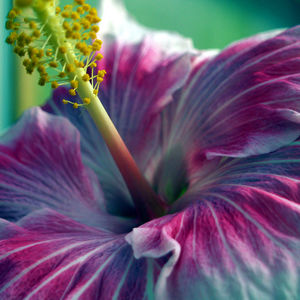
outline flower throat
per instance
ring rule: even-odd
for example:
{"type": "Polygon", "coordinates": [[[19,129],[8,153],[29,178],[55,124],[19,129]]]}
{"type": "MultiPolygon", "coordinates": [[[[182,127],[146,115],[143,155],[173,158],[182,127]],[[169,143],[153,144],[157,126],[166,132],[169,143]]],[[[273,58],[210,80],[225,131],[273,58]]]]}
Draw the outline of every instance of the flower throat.
{"type": "Polygon", "coordinates": [[[14,46],[14,52],[23,58],[23,64],[29,74],[36,70],[40,74],[39,84],[44,85],[48,83],[55,89],[61,85],[70,84],[69,94],[73,96],[77,95],[82,99],[75,103],[67,99],[62,100],[65,105],[71,104],[74,108],[85,107],[91,116],[101,134],[125,181],[134,203],[138,215],[142,222],[161,216],[165,213],[165,207],[163,202],[155,193],[140,171],[98,97],[98,91],[106,73],[105,70],[98,70],[98,65],[103,56],[98,52],[101,48],[102,41],[97,38],[96,34],[100,28],[96,24],[100,22],[96,9],[85,3],[85,0],[74,0],[73,5],[66,5],[62,10],[55,0],[16,0],[14,8],[8,13],[6,26],[11,32],[5,41],[14,46]]]}

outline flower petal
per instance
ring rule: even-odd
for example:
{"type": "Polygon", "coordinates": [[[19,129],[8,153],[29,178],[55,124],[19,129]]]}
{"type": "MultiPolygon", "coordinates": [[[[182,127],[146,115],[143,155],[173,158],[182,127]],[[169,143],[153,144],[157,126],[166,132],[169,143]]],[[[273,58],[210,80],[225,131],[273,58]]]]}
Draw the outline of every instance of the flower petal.
{"type": "Polygon", "coordinates": [[[112,299],[152,299],[151,294],[158,270],[154,262],[146,259],[137,260],[133,257],[131,247],[125,241],[123,235],[117,235],[105,232],[82,225],[51,210],[42,210],[34,213],[24,218],[16,225],[0,219],[0,299],[7,299],[101,299],[105,300],[112,299]]]}
{"type": "Polygon", "coordinates": [[[82,164],[79,141],[79,133],[70,123],[67,119],[50,115],[37,108],[33,108],[25,113],[21,120],[1,138],[0,151],[0,217],[10,220],[16,220],[34,210],[46,207],[52,208],[80,222],[93,226],[98,226],[112,230],[126,230],[127,220],[120,220],[106,213],[103,195],[97,179],[94,173],[82,164]],[[119,225],[124,225],[125,228],[119,229],[119,225]]]}
{"type": "Polygon", "coordinates": [[[177,96],[172,109],[172,122],[169,127],[171,131],[169,138],[169,145],[183,145],[191,151],[204,153],[208,158],[220,156],[242,157],[259,154],[267,153],[293,141],[300,135],[300,72],[300,62],[299,58],[300,44],[300,27],[295,27],[276,35],[277,31],[266,35],[261,35],[233,44],[226,49],[204,66],[195,64],[193,73],[188,82],[177,96]]]}
{"type": "Polygon", "coordinates": [[[178,202],[176,210],[183,209],[182,211],[145,224],[127,235],[126,240],[133,246],[135,257],[158,257],[169,252],[169,260],[160,274],[156,288],[157,299],[247,299],[297,299],[299,293],[300,271],[300,158],[300,140],[273,153],[239,159],[226,158],[216,159],[214,172],[205,174],[204,179],[195,182],[178,202]]]}

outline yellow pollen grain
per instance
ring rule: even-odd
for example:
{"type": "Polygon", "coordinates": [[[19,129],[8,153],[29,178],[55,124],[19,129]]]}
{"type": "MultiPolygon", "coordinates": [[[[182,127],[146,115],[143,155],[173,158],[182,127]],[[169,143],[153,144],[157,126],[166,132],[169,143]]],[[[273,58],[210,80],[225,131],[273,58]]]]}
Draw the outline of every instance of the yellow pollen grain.
{"type": "Polygon", "coordinates": [[[52,49],[48,49],[46,52],[46,56],[52,56],[52,52],[53,54],[52,49]]]}
{"type": "Polygon", "coordinates": [[[75,2],[79,5],[83,5],[85,1],[83,0],[74,0],[74,2],[75,2]]]}
{"type": "Polygon", "coordinates": [[[90,98],[86,97],[83,99],[83,102],[86,104],[90,104],[91,101],[90,98]]]}
{"type": "Polygon", "coordinates": [[[67,64],[65,69],[66,69],[67,72],[70,73],[75,71],[75,67],[72,65],[71,64],[67,64]]]}
{"type": "Polygon", "coordinates": [[[73,106],[74,109],[77,109],[78,107],[78,103],[74,103],[73,106]]]}
{"type": "Polygon", "coordinates": [[[58,88],[59,85],[58,84],[56,81],[54,81],[51,83],[51,87],[54,89],[58,88]]]}
{"type": "Polygon", "coordinates": [[[49,64],[50,67],[57,68],[58,67],[58,63],[54,61],[51,61],[49,64]]]}
{"type": "Polygon", "coordinates": [[[67,74],[65,72],[61,72],[57,75],[61,78],[67,77],[66,76],[67,74]]]}
{"type": "Polygon", "coordinates": [[[96,61],[97,60],[101,60],[103,57],[103,55],[99,53],[95,56],[96,61]]]}
{"type": "Polygon", "coordinates": [[[55,9],[56,14],[59,14],[61,11],[61,9],[58,5],[55,9]]]}
{"type": "Polygon", "coordinates": [[[74,89],[78,88],[78,81],[76,80],[71,80],[70,83],[73,89],[74,87],[74,89]]]}
{"type": "Polygon", "coordinates": [[[61,16],[65,18],[69,18],[70,17],[70,13],[66,11],[63,11],[61,14],[61,16]]]}
{"type": "Polygon", "coordinates": [[[60,46],[59,48],[59,52],[63,54],[65,54],[67,52],[67,48],[64,46],[60,46]]]}
{"type": "Polygon", "coordinates": [[[89,74],[85,74],[82,76],[82,80],[85,81],[89,81],[90,77],[89,74]]]}
{"type": "Polygon", "coordinates": [[[69,89],[69,93],[71,96],[75,96],[76,94],[76,93],[75,89],[69,89]]]}
{"type": "Polygon", "coordinates": [[[89,11],[91,8],[92,7],[88,4],[83,4],[82,6],[85,11],[89,11]]]}

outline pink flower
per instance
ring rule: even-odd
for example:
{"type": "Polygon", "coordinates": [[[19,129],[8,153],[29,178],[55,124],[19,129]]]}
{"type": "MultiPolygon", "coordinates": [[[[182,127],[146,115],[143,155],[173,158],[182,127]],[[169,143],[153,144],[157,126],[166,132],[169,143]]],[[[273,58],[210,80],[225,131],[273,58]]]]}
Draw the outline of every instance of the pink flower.
{"type": "Polygon", "coordinates": [[[187,40],[173,34],[145,30],[129,19],[122,7],[117,7],[119,15],[118,23],[104,22],[103,57],[100,68],[106,68],[107,74],[100,92],[103,103],[143,173],[168,207],[168,214],[143,224],[139,222],[127,188],[107,149],[90,118],[86,113],[61,104],[61,100],[69,94],[67,89],[61,87],[43,109],[34,108],[26,112],[20,121],[1,138],[0,153],[0,288],[0,299],[218,299],[295,299],[299,298],[300,178],[300,59],[300,27],[255,36],[231,45],[220,53],[194,50],[187,40]]]}

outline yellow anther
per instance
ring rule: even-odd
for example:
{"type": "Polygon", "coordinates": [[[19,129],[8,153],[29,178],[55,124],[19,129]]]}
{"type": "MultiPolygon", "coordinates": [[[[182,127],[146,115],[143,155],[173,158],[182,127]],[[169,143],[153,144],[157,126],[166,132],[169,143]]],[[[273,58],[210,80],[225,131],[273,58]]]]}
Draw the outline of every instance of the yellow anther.
{"type": "Polygon", "coordinates": [[[9,30],[12,29],[13,29],[14,25],[13,21],[9,20],[7,22],[6,20],[5,27],[5,28],[9,30]]]}
{"type": "Polygon", "coordinates": [[[58,5],[55,9],[56,14],[59,14],[61,11],[61,9],[58,5]]]}
{"type": "Polygon", "coordinates": [[[33,21],[30,21],[29,23],[29,27],[32,29],[36,29],[37,28],[37,24],[33,21]]]}
{"type": "Polygon", "coordinates": [[[85,56],[89,56],[92,50],[93,49],[91,49],[87,46],[86,45],[80,49],[81,53],[85,56]]]}
{"type": "Polygon", "coordinates": [[[31,59],[31,60],[34,65],[37,65],[39,62],[39,58],[35,56],[31,59]]]}
{"type": "Polygon", "coordinates": [[[82,6],[85,11],[89,11],[91,8],[92,7],[88,4],[83,4],[82,6]]]}
{"type": "Polygon", "coordinates": [[[100,83],[103,81],[103,78],[99,76],[97,76],[97,82],[100,83]]]}
{"type": "Polygon", "coordinates": [[[94,31],[96,34],[99,30],[99,26],[98,25],[94,25],[91,27],[92,31],[94,31]]]}
{"type": "Polygon", "coordinates": [[[38,82],[39,85],[44,86],[46,82],[46,79],[42,77],[41,77],[38,82]]]}
{"type": "Polygon", "coordinates": [[[14,48],[14,52],[20,56],[21,57],[25,55],[26,53],[26,51],[24,50],[25,49],[18,46],[15,46],[14,48]]]}
{"type": "Polygon", "coordinates": [[[90,38],[88,33],[84,33],[82,36],[82,40],[88,40],[90,38]]]}
{"type": "Polygon", "coordinates": [[[84,19],[80,21],[82,22],[81,23],[84,29],[89,29],[91,25],[91,24],[88,20],[84,19]]]}
{"type": "Polygon", "coordinates": [[[61,46],[57,49],[59,49],[59,52],[63,54],[67,52],[67,48],[65,46],[61,46]]]}
{"type": "Polygon", "coordinates": [[[34,70],[34,66],[30,63],[27,67],[26,65],[26,71],[28,74],[32,74],[33,70],[34,70]]]}
{"type": "Polygon", "coordinates": [[[95,56],[95,59],[99,61],[100,60],[103,58],[103,55],[99,53],[95,56]]]}
{"type": "Polygon", "coordinates": [[[75,71],[75,67],[73,65],[69,64],[67,64],[65,68],[66,72],[70,73],[75,71]]]}
{"type": "Polygon", "coordinates": [[[76,109],[78,108],[78,103],[73,103],[73,108],[76,109]]]}
{"type": "Polygon", "coordinates": [[[67,11],[63,11],[61,14],[61,16],[65,18],[69,18],[70,17],[70,13],[67,11]]]}
{"type": "Polygon", "coordinates": [[[79,50],[81,50],[84,44],[85,43],[79,42],[77,43],[76,43],[75,47],[79,50]]]}
{"type": "Polygon", "coordinates": [[[91,8],[89,12],[91,16],[92,15],[97,16],[97,10],[95,8],[91,8]]]}
{"type": "Polygon", "coordinates": [[[92,46],[93,51],[99,51],[100,50],[102,45],[99,43],[94,42],[92,46]]]}
{"type": "Polygon", "coordinates": [[[36,54],[38,58],[42,58],[44,55],[44,50],[43,49],[39,49],[37,54],[36,54]]]}
{"type": "Polygon", "coordinates": [[[46,56],[52,56],[53,52],[52,53],[52,49],[48,49],[46,52],[46,56]]]}
{"type": "Polygon", "coordinates": [[[79,88],[78,87],[78,81],[76,80],[71,80],[70,83],[73,89],[79,88]]]}
{"type": "Polygon", "coordinates": [[[14,24],[13,22],[13,28],[14,30],[18,30],[20,26],[20,23],[15,22],[14,24]]]}
{"type": "Polygon", "coordinates": [[[12,32],[6,39],[6,41],[8,44],[12,44],[17,40],[18,36],[16,32],[12,32]]]}
{"type": "Polygon", "coordinates": [[[63,104],[68,104],[68,101],[65,99],[62,100],[63,104]]]}
{"type": "Polygon", "coordinates": [[[95,32],[93,31],[92,30],[89,34],[89,35],[91,39],[95,39],[97,36],[95,32]]]}
{"type": "Polygon", "coordinates": [[[7,16],[9,19],[15,19],[15,18],[17,15],[16,11],[14,9],[10,10],[10,11],[7,16]]]}
{"type": "Polygon", "coordinates": [[[37,29],[33,31],[32,36],[38,38],[39,38],[41,34],[39,30],[37,29]]]}
{"type": "Polygon", "coordinates": [[[75,63],[76,67],[81,68],[85,67],[84,66],[84,62],[81,61],[81,62],[77,60],[75,60],[75,63]]]}
{"type": "Polygon", "coordinates": [[[83,0],[75,0],[73,1],[79,5],[83,5],[85,1],[83,0]]]}
{"type": "Polygon", "coordinates": [[[76,11],[80,14],[83,14],[84,12],[83,8],[82,7],[78,7],[76,11]]]}
{"type": "Polygon", "coordinates": [[[93,61],[90,65],[91,68],[93,68],[97,67],[97,64],[94,62],[93,61]]]}
{"type": "Polygon", "coordinates": [[[72,10],[72,5],[68,5],[70,4],[64,6],[64,10],[72,10]]]}
{"type": "Polygon", "coordinates": [[[89,81],[90,77],[89,74],[85,74],[82,76],[82,80],[85,81],[89,81]]]}
{"type": "Polygon", "coordinates": [[[50,67],[57,68],[58,67],[58,63],[55,61],[51,61],[49,64],[50,67]]]}
{"type": "Polygon", "coordinates": [[[46,69],[45,66],[41,65],[40,66],[39,65],[37,69],[40,74],[45,74],[46,73],[46,69]]]}
{"type": "Polygon", "coordinates": [[[76,12],[72,12],[71,14],[71,18],[74,20],[76,20],[80,18],[79,14],[76,12]]]}
{"type": "Polygon", "coordinates": [[[82,28],[81,27],[80,23],[76,22],[74,22],[72,29],[74,31],[78,31],[82,28]]]}
{"type": "Polygon", "coordinates": [[[67,76],[68,75],[64,72],[61,72],[57,75],[61,78],[63,78],[67,76]]]}
{"type": "Polygon", "coordinates": [[[24,7],[28,6],[32,4],[33,0],[16,0],[15,3],[17,7],[24,7]]]}
{"type": "Polygon", "coordinates": [[[106,74],[107,72],[104,70],[99,70],[97,76],[98,76],[103,78],[106,74]]]}
{"type": "Polygon", "coordinates": [[[63,28],[66,30],[70,30],[71,28],[70,24],[66,21],[64,21],[63,24],[63,28]]]}
{"type": "Polygon", "coordinates": [[[29,47],[28,50],[28,56],[31,58],[35,56],[39,53],[39,49],[31,47],[29,47]]]}
{"type": "Polygon", "coordinates": [[[89,103],[90,105],[91,100],[89,99],[91,98],[85,97],[83,100],[84,103],[88,105],[89,103]]]}
{"type": "Polygon", "coordinates": [[[98,95],[98,89],[94,89],[93,92],[94,95],[98,95]]]}
{"type": "Polygon", "coordinates": [[[80,39],[81,36],[79,32],[73,32],[72,34],[72,38],[75,39],[80,39]]]}
{"type": "Polygon", "coordinates": [[[66,39],[67,38],[71,38],[72,36],[72,31],[71,30],[67,30],[65,34],[66,39]]]}
{"type": "Polygon", "coordinates": [[[51,87],[54,89],[58,88],[59,85],[58,84],[56,81],[54,81],[51,83],[51,87]]]}
{"type": "Polygon", "coordinates": [[[101,20],[102,19],[97,16],[93,16],[90,21],[92,24],[95,24],[100,22],[101,20]]]}
{"type": "Polygon", "coordinates": [[[31,36],[26,36],[25,41],[25,42],[28,46],[33,40],[31,36]]]}
{"type": "Polygon", "coordinates": [[[69,89],[69,93],[71,96],[75,96],[76,94],[76,93],[75,89],[69,89]]]}
{"type": "Polygon", "coordinates": [[[94,45],[96,43],[102,45],[102,41],[98,39],[97,39],[95,40],[94,41],[94,45]]]}
{"type": "Polygon", "coordinates": [[[28,59],[24,59],[23,62],[23,64],[25,67],[29,66],[30,62],[30,60],[28,59]]]}

